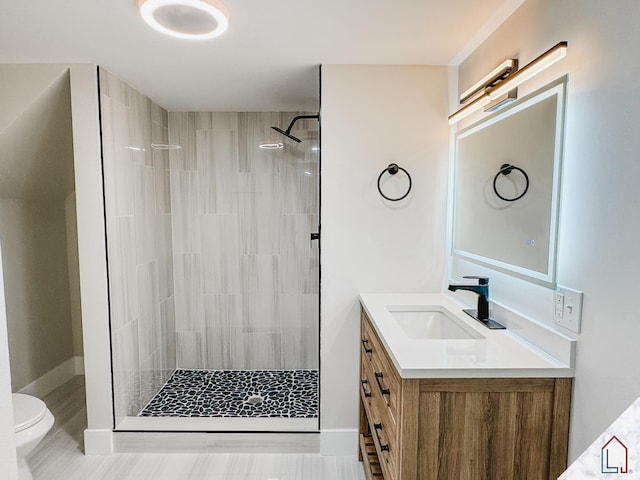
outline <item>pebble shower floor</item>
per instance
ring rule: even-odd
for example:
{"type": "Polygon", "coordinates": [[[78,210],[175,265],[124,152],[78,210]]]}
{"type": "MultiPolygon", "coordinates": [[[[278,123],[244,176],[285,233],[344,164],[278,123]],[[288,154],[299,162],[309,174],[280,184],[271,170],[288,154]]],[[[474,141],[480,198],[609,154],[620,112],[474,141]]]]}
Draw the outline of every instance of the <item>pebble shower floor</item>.
{"type": "Polygon", "coordinates": [[[180,369],[175,371],[167,382],[140,413],[140,417],[267,417],[290,418],[316,418],[318,414],[318,370],[190,370],[180,369]]]}

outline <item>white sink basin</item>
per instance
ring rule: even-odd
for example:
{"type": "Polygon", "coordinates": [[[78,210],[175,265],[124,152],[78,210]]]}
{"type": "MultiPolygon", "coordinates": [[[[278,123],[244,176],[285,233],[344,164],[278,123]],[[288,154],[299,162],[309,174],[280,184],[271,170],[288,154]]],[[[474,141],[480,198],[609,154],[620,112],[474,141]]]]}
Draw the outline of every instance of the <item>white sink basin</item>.
{"type": "Polygon", "coordinates": [[[440,306],[411,307],[393,306],[387,306],[389,311],[407,337],[414,339],[478,339],[485,338],[446,309],[440,306]]]}

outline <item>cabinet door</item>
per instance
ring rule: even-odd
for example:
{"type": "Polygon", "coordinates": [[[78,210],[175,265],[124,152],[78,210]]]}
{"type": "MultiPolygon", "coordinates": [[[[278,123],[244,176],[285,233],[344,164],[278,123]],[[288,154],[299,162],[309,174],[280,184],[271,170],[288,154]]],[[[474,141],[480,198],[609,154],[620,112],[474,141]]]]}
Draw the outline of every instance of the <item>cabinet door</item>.
{"type": "Polygon", "coordinates": [[[421,380],[420,389],[418,457],[433,460],[420,463],[418,478],[422,480],[436,480],[446,478],[465,480],[495,480],[512,479],[549,480],[550,456],[552,443],[555,379],[476,379],[442,380],[421,380]]]}

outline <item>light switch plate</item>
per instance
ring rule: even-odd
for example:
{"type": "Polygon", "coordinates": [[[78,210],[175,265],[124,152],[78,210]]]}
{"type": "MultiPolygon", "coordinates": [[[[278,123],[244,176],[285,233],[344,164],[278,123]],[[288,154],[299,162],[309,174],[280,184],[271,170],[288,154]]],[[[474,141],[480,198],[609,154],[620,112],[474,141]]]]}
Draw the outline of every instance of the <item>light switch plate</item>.
{"type": "Polygon", "coordinates": [[[582,308],[583,292],[560,286],[557,286],[554,293],[554,322],[564,327],[577,333],[580,333],[582,308]]]}

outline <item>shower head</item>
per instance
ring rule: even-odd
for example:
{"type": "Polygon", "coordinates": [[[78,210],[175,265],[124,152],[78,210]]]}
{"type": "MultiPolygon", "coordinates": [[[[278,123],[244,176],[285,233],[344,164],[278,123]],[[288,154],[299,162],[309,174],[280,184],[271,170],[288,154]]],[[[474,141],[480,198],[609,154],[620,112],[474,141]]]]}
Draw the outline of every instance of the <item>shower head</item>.
{"type": "Polygon", "coordinates": [[[289,129],[286,131],[285,131],[278,127],[272,126],[271,128],[280,133],[284,135],[298,143],[302,142],[301,141],[301,140],[294,136],[289,133],[289,129]]]}
{"type": "Polygon", "coordinates": [[[292,135],[291,131],[294,125],[298,120],[303,119],[315,119],[319,121],[319,113],[314,115],[300,115],[293,118],[286,131],[278,127],[272,126],[271,128],[280,133],[293,140],[298,143],[302,142],[300,139],[292,135]]]}

